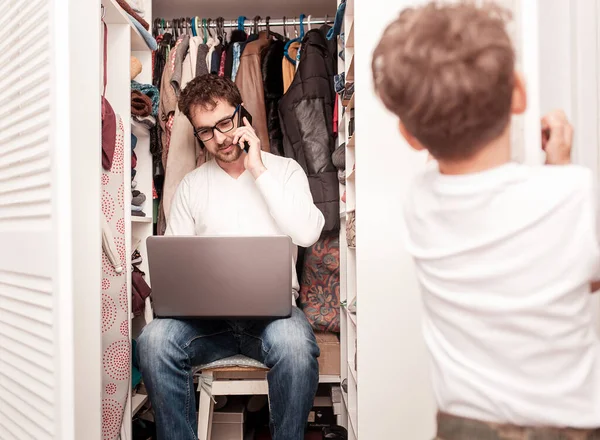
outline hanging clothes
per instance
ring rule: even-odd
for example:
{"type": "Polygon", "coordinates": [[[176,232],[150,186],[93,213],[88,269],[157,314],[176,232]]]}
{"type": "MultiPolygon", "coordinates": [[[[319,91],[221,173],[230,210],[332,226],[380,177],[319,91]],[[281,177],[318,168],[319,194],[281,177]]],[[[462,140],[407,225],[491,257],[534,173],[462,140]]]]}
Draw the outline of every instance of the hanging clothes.
{"type": "Polygon", "coordinates": [[[214,50],[211,55],[211,62],[210,73],[213,74],[218,74],[220,66],[222,53],[223,53],[223,44],[219,44],[214,47],[214,50]]]}
{"type": "Polygon", "coordinates": [[[233,64],[232,69],[231,80],[235,82],[240,63],[240,57],[241,53],[240,48],[240,44],[241,43],[237,42],[233,44],[233,64]]]}
{"type": "Polygon", "coordinates": [[[285,95],[280,99],[279,112],[284,138],[284,151],[286,156],[295,159],[307,174],[313,199],[317,207],[323,212],[325,219],[324,233],[339,230],[339,185],[337,171],[332,162],[331,156],[335,148],[335,139],[332,128],[333,120],[334,102],[337,98],[333,86],[333,78],[335,74],[335,46],[330,45],[325,36],[326,27],[319,30],[315,29],[308,32],[304,38],[300,64],[298,71],[285,95]]]}
{"type": "MultiPolygon", "coordinates": [[[[199,165],[205,162],[204,150],[201,149],[194,135],[192,124],[181,110],[178,107],[175,112],[170,142],[169,152],[165,170],[165,178],[163,190],[163,209],[166,221],[168,221],[172,199],[179,184],[185,175],[192,171],[199,165]]],[[[183,89],[194,77],[195,69],[192,64],[192,54],[188,53],[185,58],[182,67],[182,84],[183,89]]]]}
{"type": "Polygon", "coordinates": [[[225,75],[226,61],[228,50],[224,49],[222,53],[220,65],[218,75],[222,77],[226,76],[225,75]]]}
{"type": "Polygon", "coordinates": [[[176,59],[178,48],[182,40],[178,40],[175,46],[170,53],[170,57],[163,72],[162,77],[160,91],[159,113],[158,120],[161,130],[162,156],[162,162],[163,168],[166,168],[166,164],[170,141],[171,130],[175,111],[177,107],[177,96],[172,82],[172,78],[175,68],[176,59]]]}
{"type": "Polygon", "coordinates": [[[207,73],[211,73],[212,55],[214,52],[216,44],[217,44],[218,40],[215,40],[212,36],[210,37],[209,37],[206,43],[207,47],[208,47],[208,51],[205,58],[205,61],[207,69],[207,73]]]}
{"type": "Polygon", "coordinates": [[[284,42],[276,39],[271,42],[264,52],[262,62],[262,74],[267,125],[271,153],[282,156],[284,155],[283,146],[283,135],[281,129],[278,111],[279,102],[284,93],[283,88],[283,79],[282,60],[284,57],[284,42]]]}
{"type": "MultiPolygon", "coordinates": [[[[283,82],[284,86],[283,90],[285,94],[286,93],[295,77],[296,72],[296,68],[294,64],[288,59],[285,56],[282,61],[283,82]]],[[[299,49],[300,51],[301,43],[297,42],[292,42],[288,49],[288,53],[291,59],[296,59],[299,49]]]]}
{"type": "Polygon", "coordinates": [[[261,33],[260,38],[247,44],[240,59],[240,66],[236,78],[236,84],[240,91],[244,105],[251,115],[253,119],[252,124],[261,142],[261,150],[269,152],[270,150],[269,135],[267,125],[263,83],[261,65],[261,54],[265,48],[269,46],[270,42],[265,33],[261,33]]]}
{"type": "Polygon", "coordinates": [[[171,84],[175,92],[177,99],[182,89],[182,74],[183,64],[185,57],[188,52],[190,42],[190,38],[187,34],[182,36],[182,37],[176,48],[176,54],[174,64],[174,68],[171,79],[171,84]]]}
{"type": "Polygon", "coordinates": [[[231,79],[233,66],[234,58],[234,45],[233,43],[246,41],[247,37],[246,33],[241,30],[234,30],[231,34],[230,43],[228,48],[227,48],[225,60],[224,76],[231,79]]]}

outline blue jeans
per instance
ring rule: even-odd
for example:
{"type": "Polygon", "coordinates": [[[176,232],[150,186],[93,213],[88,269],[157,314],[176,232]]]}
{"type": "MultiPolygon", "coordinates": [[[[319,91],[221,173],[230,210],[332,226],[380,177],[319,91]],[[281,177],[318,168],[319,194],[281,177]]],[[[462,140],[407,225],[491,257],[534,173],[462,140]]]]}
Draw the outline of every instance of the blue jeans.
{"type": "Polygon", "coordinates": [[[197,420],[192,367],[208,363],[238,354],[242,354],[262,362],[269,368],[268,378],[271,415],[271,431],[273,440],[303,440],[308,415],[313,403],[319,378],[317,357],[320,353],[312,328],[302,311],[293,306],[292,317],[285,319],[232,321],[188,319],[156,319],[144,328],[137,342],[137,351],[140,368],[154,410],[159,440],[197,440],[197,420]]]}

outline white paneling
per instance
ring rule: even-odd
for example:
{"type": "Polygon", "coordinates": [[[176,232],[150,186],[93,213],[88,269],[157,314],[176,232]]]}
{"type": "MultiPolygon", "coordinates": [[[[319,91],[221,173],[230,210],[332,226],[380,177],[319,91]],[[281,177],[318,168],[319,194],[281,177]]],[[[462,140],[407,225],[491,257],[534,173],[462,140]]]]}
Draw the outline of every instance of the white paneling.
{"type": "Polygon", "coordinates": [[[52,117],[49,92],[52,87],[49,24],[49,1],[41,0],[24,3],[17,0],[3,0],[0,4],[3,14],[0,29],[0,130],[0,240],[2,247],[0,258],[0,426],[0,438],[47,439],[53,438],[57,428],[54,409],[58,399],[55,375],[58,350],[56,340],[52,337],[55,294],[51,276],[55,257],[52,246],[50,134],[52,117]]]}
{"type": "Polygon", "coordinates": [[[435,406],[430,384],[429,360],[421,330],[422,303],[412,260],[405,249],[404,226],[401,204],[412,177],[425,165],[425,156],[413,152],[399,134],[397,119],[386,110],[373,92],[371,66],[372,53],[384,28],[403,8],[425,2],[403,0],[391,4],[386,0],[372,0],[368,2],[358,1],[354,4],[355,58],[355,88],[359,91],[356,97],[356,162],[360,167],[356,177],[357,282],[359,295],[358,310],[359,319],[358,332],[359,377],[358,388],[359,439],[410,439],[419,440],[433,438],[435,429],[435,406]]]}

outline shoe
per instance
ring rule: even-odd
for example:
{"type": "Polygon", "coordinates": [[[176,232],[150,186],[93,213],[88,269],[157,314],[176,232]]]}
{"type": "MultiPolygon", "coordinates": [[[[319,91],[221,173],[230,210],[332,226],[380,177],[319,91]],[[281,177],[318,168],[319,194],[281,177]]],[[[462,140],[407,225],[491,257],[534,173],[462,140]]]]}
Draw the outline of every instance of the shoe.
{"type": "Polygon", "coordinates": [[[131,259],[132,259],[131,263],[134,265],[138,265],[142,263],[143,260],[142,259],[140,252],[136,249],[133,253],[131,259]]]}
{"type": "Polygon", "coordinates": [[[135,190],[133,191],[132,192],[132,199],[131,204],[137,206],[141,206],[146,200],[146,195],[136,190],[135,190]]]}

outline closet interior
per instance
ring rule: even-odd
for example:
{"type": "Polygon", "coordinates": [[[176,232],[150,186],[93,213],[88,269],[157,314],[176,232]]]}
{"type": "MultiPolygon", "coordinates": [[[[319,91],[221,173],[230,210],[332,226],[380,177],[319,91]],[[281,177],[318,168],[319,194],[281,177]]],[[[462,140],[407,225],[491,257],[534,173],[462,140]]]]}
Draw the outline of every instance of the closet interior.
{"type": "MultiPolygon", "coordinates": [[[[308,32],[318,29],[327,51],[324,57],[335,57],[329,79],[334,112],[327,119],[330,142],[328,173],[334,176],[336,200],[314,200],[335,208],[335,216],[327,215],[323,235],[315,245],[301,250],[297,264],[301,288],[299,303],[313,327],[321,349],[320,366],[320,387],[307,427],[320,435],[322,427],[339,425],[346,428],[350,439],[358,436],[357,391],[357,300],[356,277],[354,90],[354,0],[309,1],[296,4],[263,0],[254,6],[230,1],[198,3],[187,0],[102,0],[105,57],[106,87],[103,103],[103,141],[114,125],[115,135],[114,148],[103,143],[102,208],[105,219],[103,236],[102,322],[103,376],[102,389],[103,439],[132,439],[153,425],[152,411],[135,360],[135,341],[144,326],[153,319],[151,285],[145,241],[148,236],[164,234],[171,198],[183,176],[207,160],[190,133],[177,132],[177,118],[186,118],[176,107],[177,94],[194,75],[209,74],[227,76],[234,81],[244,62],[241,55],[246,43],[266,34],[275,50],[261,52],[263,80],[253,91],[239,84],[244,102],[252,114],[265,114],[264,131],[257,127],[262,143],[271,153],[294,158],[306,169],[305,159],[284,145],[283,114],[278,108],[296,74],[308,32]],[[187,66],[176,56],[181,43],[188,45],[194,60],[187,66]]],[[[254,437],[246,431],[246,438],[267,438],[258,428],[254,437]]]]}

